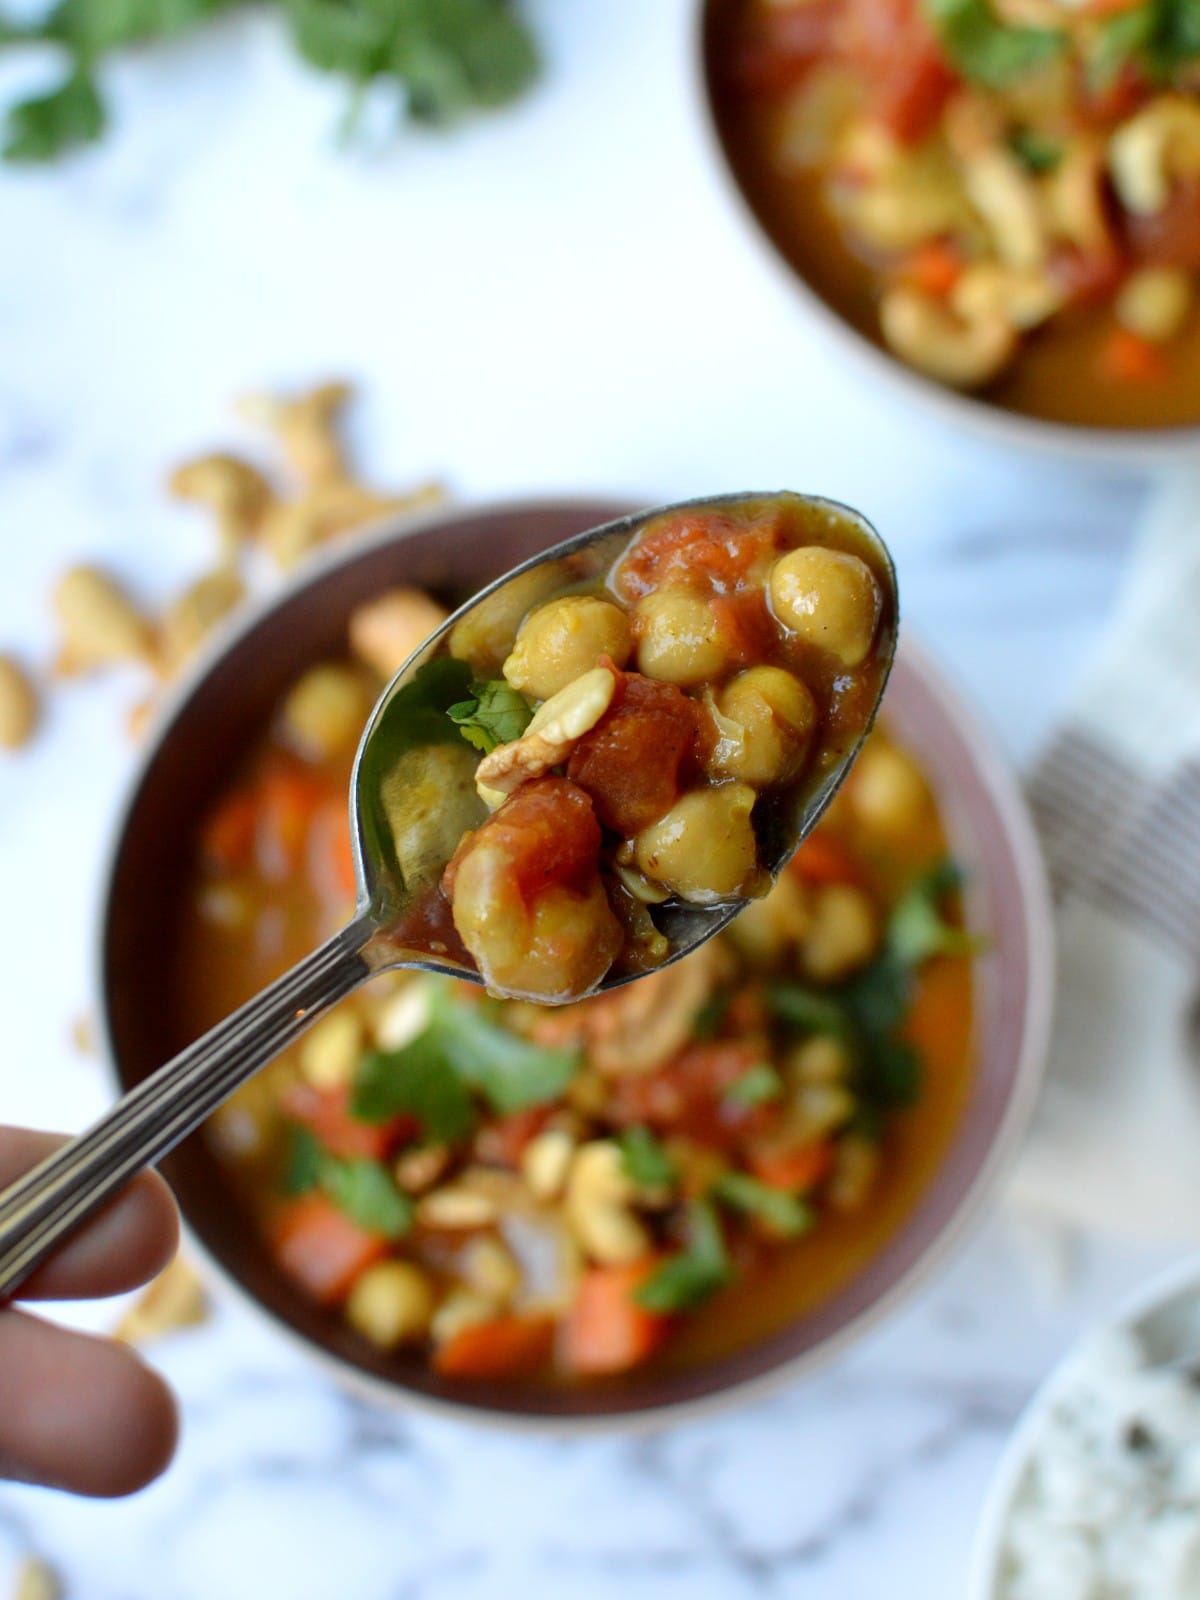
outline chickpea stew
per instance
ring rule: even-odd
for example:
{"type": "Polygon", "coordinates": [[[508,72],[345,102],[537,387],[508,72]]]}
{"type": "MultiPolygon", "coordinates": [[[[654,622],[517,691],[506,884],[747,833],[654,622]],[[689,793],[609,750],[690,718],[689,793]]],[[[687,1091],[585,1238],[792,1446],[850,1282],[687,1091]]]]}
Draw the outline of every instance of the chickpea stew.
{"type": "MultiPolygon", "coordinates": [[[[562,1007],[491,998],[474,984],[430,974],[385,973],[333,1011],[213,1116],[204,1135],[280,1269],[298,1290],[399,1365],[422,1360],[443,1380],[542,1386],[591,1384],[639,1367],[682,1368],[718,1359],[770,1335],[847,1283],[899,1228],[942,1159],[970,1090],[972,1047],[972,939],[962,926],[956,879],[931,786],[910,756],[877,728],[831,807],[773,888],[694,954],[630,985],[562,1007]]],[[[389,592],[354,615],[347,656],[315,665],[284,698],[276,717],[201,825],[182,917],[172,1004],[188,1034],[208,1028],[344,922],[355,894],[345,793],[364,708],[441,614],[424,594],[389,592]]]]}
{"type": "Polygon", "coordinates": [[[400,911],[384,915],[392,947],[441,953],[449,970],[477,970],[492,994],[552,1004],[579,1000],[609,978],[645,973],[677,955],[671,916],[688,907],[718,907],[765,894],[805,823],[820,809],[871,724],[891,663],[897,629],[894,581],[885,549],[857,515],[833,503],[790,495],[727,498],[671,509],[523,573],[484,599],[431,642],[386,701],[366,742],[373,768],[358,788],[369,797],[363,827],[396,886],[400,911]]]}
{"type": "Polygon", "coordinates": [[[1027,415],[1077,425],[1137,428],[1200,423],[1200,9],[1194,0],[709,0],[707,63],[718,124],[731,165],[767,233],[813,288],[860,332],[927,376],[1027,415]]]}

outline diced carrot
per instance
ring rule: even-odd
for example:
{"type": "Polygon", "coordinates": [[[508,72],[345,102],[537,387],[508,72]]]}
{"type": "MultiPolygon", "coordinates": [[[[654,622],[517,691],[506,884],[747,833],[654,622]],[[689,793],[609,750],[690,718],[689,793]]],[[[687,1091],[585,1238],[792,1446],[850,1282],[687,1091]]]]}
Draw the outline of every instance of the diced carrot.
{"type": "Polygon", "coordinates": [[[259,866],[267,878],[277,880],[291,876],[301,866],[314,814],[328,796],[329,788],[312,773],[281,768],[265,774],[259,789],[259,810],[255,842],[259,866]]]}
{"type": "Polygon", "coordinates": [[[749,1152],[749,1161],[755,1177],[768,1187],[795,1194],[809,1191],[830,1172],[833,1158],[832,1146],[826,1139],[778,1148],[767,1144],[749,1152]]]}
{"type": "Polygon", "coordinates": [[[310,861],[314,883],[320,893],[331,899],[351,898],[356,894],[357,882],[349,813],[344,798],[340,796],[322,803],[313,818],[310,834],[310,861]]]}
{"type": "Polygon", "coordinates": [[[935,240],[921,245],[906,259],[900,274],[908,285],[931,297],[944,298],[951,293],[962,274],[963,260],[957,248],[949,241],[935,240]]]}
{"type": "Polygon", "coordinates": [[[343,1160],[381,1160],[405,1133],[416,1130],[411,1118],[402,1118],[379,1124],[360,1121],[349,1113],[349,1087],[318,1089],[305,1082],[297,1082],[287,1086],[280,1097],[286,1115],[310,1130],[329,1153],[343,1160]]]}
{"type": "Polygon", "coordinates": [[[245,869],[250,863],[253,852],[259,808],[257,795],[251,790],[238,790],[225,797],[208,815],[201,834],[201,853],[207,865],[222,872],[236,872],[245,869]]]}
{"type": "Polygon", "coordinates": [[[465,1326],[434,1349],[432,1363],[436,1372],[443,1377],[462,1379],[501,1379],[536,1376],[547,1364],[552,1351],[554,1322],[548,1316],[526,1317],[509,1314],[465,1326]]]}
{"type": "Polygon", "coordinates": [[[322,1195],[313,1192],[289,1203],[278,1217],[270,1237],[271,1250],[283,1272],[320,1305],[339,1304],[364,1270],[387,1252],[387,1241],[381,1236],[361,1229],[322,1195]]]}
{"type": "Polygon", "coordinates": [[[790,870],[803,880],[813,884],[858,883],[860,876],[859,869],[852,853],[838,836],[827,830],[818,829],[805,840],[791,860],[790,870]]]}
{"type": "Polygon", "coordinates": [[[1122,327],[1116,327],[1109,333],[1101,350],[1100,361],[1104,375],[1116,382],[1129,383],[1151,382],[1163,377],[1167,370],[1167,363],[1159,346],[1122,327]]]}
{"type": "Polygon", "coordinates": [[[650,1259],[623,1266],[591,1267],[583,1273],[575,1298],[561,1326],[558,1350],[563,1367],[571,1374],[585,1376],[620,1373],[642,1364],[658,1348],[670,1325],[667,1318],[642,1308],[633,1297],[639,1287],[655,1269],[656,1261],[650,1259]]]}

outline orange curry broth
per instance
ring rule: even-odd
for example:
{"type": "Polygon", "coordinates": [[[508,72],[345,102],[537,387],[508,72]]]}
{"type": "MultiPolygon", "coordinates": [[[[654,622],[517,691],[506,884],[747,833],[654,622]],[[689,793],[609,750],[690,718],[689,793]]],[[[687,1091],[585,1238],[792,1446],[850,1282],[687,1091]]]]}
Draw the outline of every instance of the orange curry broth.
{"type": "MultiPolygon", "coordinates": [[[[764,229],[786,260],[828,305],[874,345],[901,361],[885,344],[879,326],[879,296],[889,280],[888,264],[858,252],[833,208],[824,170],[786,168],[776,157],[787,112],[787,89],[800,80],[794,67],[756,65],[754,88],[738,87],[727,64],[748,46],[757,0],[710,0],[706,44],[709,80],[720,138],[735,176],[764,229]]],[[[1171,428],[1200,424],[1200,314],[1194,308],[1182,329],[1161,347],[1132,339],[1137,369],[1117,370],[1122,354],[1108,297],[1114,285],[1096,284],[1096,304],[1088,294],[1023,339],[1017,357],[1000,376],[978,391],[979,397],[1007,410],[1068,425],[1119,428],[1171,428]]],[[[902,37],[883,42],[889,64],[878,80],[878,115],[902,135],[926,122],[920,99],[941,92],[927,62],[911,61],[902,37]]],[[[1148,263],[1200,256],[1200,188],[1182,186],[1162,227],[1171,226],[1176,240],[1166,255],[1148,240],[1148,263]]],[[[911,0],[886,1],[865,13],[883,30],[912,10],[911,0]]],[[[828,9],[801,5],[797,11],[828,9]]]]}
{"type": "MultiPolygon", "coordinates": [[[[879,1175],[861,1208],[849,1215],[821,1209],[811,1234],[792,1242],[775,1242],[733,1255],[741,1270],[734,1283],[704,1305],[673,1319],[671,1336],[645,1365],[665,1370],[715,1360],[772,1334],[846,1285],[900,1228],[943,1159],[969,1094],[973,1058],[972,969],[967,957],[940,957],[928,963],[920,974],[906,1032],[924,1055],[918,1103],[888,1116],[879,1175]]],[[[180,1032],[190,1038],[210,1027],[285,970],[346,919],[351,903],[341,842],[331,819],[344,814],[349,772],[348,762],[300,763],[271,736],[248,759],[235,793],[264,772],[285,794],[290,783],[320,786],[319,828],[303,842],[290,826],[287,803],[278,804],[249,846],[235,837],[232,850],[242,867],[233,876],[217,877],[203,866],[199,847],[182,905],[173,991],[180,1032]]],[[[945,856],[947,843],[933,805],[926,806],[923,823],[882,853],[855,849],[856,825],[847,799],[854,773],[820,829],[850,845],[860,882],[886,907],[919,869],[945,856]]],[[[222,1159],[236,1197],[269,1237],[281,1206],[276,1192],[280,1151],[277,1143],[253,1160],[222,1159]]],[[[252,1105],[278,1109],[279,1085],[295,1079],[295,1046],[242,1091],[252,1105]]],[[[535,1375],[546,1384],[573,1381],[548,1362],[535,1375]]]]}

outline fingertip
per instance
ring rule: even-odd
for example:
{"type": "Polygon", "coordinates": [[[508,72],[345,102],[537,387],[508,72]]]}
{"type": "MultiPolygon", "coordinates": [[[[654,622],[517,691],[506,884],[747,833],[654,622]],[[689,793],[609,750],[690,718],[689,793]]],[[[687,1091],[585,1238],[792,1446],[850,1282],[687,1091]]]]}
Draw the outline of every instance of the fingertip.
{"type": "Polygon", "coordinates": [[[149,1281],[169,1263],[178,1248],[180,1228],[177,1208],[170,1190],[158,1173],[144,1172],[135,1179],[21,1287],[19,1297],[24,1300],[103,1297],[131,1290],[149,1281]]]}
{"type": "Polygon", "coordinates": [[[124,1498],[148,1486],[165,1472],[176,1454],[180,1430],[178,1403],[164,1379],[127,1347],[112,1347],[121,1360],[111,1373],[114,1389],[110,1399],[104,1455],[85,1465],[82,1461],[76,1482],[63,1485],[74,1492],[106,1499],[124,1498]]]}

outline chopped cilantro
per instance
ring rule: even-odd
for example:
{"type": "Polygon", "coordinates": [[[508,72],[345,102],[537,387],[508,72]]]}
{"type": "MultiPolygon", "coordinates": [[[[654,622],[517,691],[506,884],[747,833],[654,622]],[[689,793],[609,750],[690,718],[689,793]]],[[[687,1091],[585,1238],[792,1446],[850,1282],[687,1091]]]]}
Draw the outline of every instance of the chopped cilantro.
{"type": "Polygon", "coordinates": [[[716,1037],[724,1022],[732,1000],[732,991],[728,989],[721,989],[716,991],[698,1007],[694,1015],[691,1028],[691,1037],[698,1040],[709,1040],[716,1037]]]}
{"type": "Polygon", "coordinates": [[[714,1186],[713,1193],[719,1201],[760,1221],[772,1232],[783,1238],[797,1237],[809,1229],[814,1221],[811,1209],[795,1196],[771,1187],[745,1173],[731,1172],[722,1176],[714,1186]]]}
{"type": "Polygon", "coordinates": [[[783,1094],[783,1083],[777,1070],[767,1062],[760,1062],[750,1067],[735,1080],[725,1092],[723,1098],[733,1105],[748,1109],[778,1100],[783,1094]]]}
{"type": "Polygon", "coordinates": [[[687,1216],[687,1242],[683,1250],[669,1258],[634,1292],[634,1299],[648,1311],[665,1314],[692,1309],[707,1300],[730,1280],[732,1272],[719,1219],[711,1203],[707,1200],[691,1202],[687,1216]]]}
{"type": "Polygon", "coordinates": [[[1011,136],[1009,142],[1012,149],[1027,170],[1036,175],[1048,173],[1056,169],[1062,160],[1065,148],[1062,141],[1029,128],[1023,128],[1015,131],[1011,136]]]}
{"type": "Polygon", "coordinates": [[[963,76],[995,89],[1005,89],[1058,57],[1068,47],[1067,35],[1059,30],[1009,26],[998,20],[988,0],[923,0],[924,7],[950,60],[963,76]]]}
{"type": "Polygon", "coordinates": [[[489,754],[499,745],[514,741],[523,734],[532,718],[532,710],[525,698],[502,679],[472,684],[471,697],[450,706],[447,713],[465,739],[484,754],[489,754]]]}
{"type": "Polygon", "coordinates": [[[297,1125],[290,1130],[281,1179],[281,1186],[285,1194],[294,1197],[302,1195],[317,1187],[320,1180],[324,1150],[314,1133],[306,1127],[297,1125]]]}
{"type": "Polygon", "coordinates": [[[914,968],[933,955],[968,955],[977,948],[977,941],[961,927],[947,921],[941,910],[942,901],[961,888],[962,876],[955,862],[947,860],[937,864],[917,880],[896,905],[889,919],[886,940],[887,950],[900,965],[914,968]]]}
{"type": "Polygon", "coordinates": [[[312,1131],[302,1125],[291,1128],[289,1145],[280,1184],[285,1194],[296,1197],[318,1189],[362,1229],[395,1239],[407,1232],[412,1224],[412,1204],[399,1189],[382,1163],[365,1159],[346,1161],[335,1157],[326,1150],[312,1131]]]}
{"type": "Polygon", "coordinates": [[[618,1138],[624,1172],[638,1188],[654,1190],[673,1187],[677,1180],[677,1173],[674,1165],[658,1140],[646,1127],[638,1125],[624,1130],[618,1138]]]}

